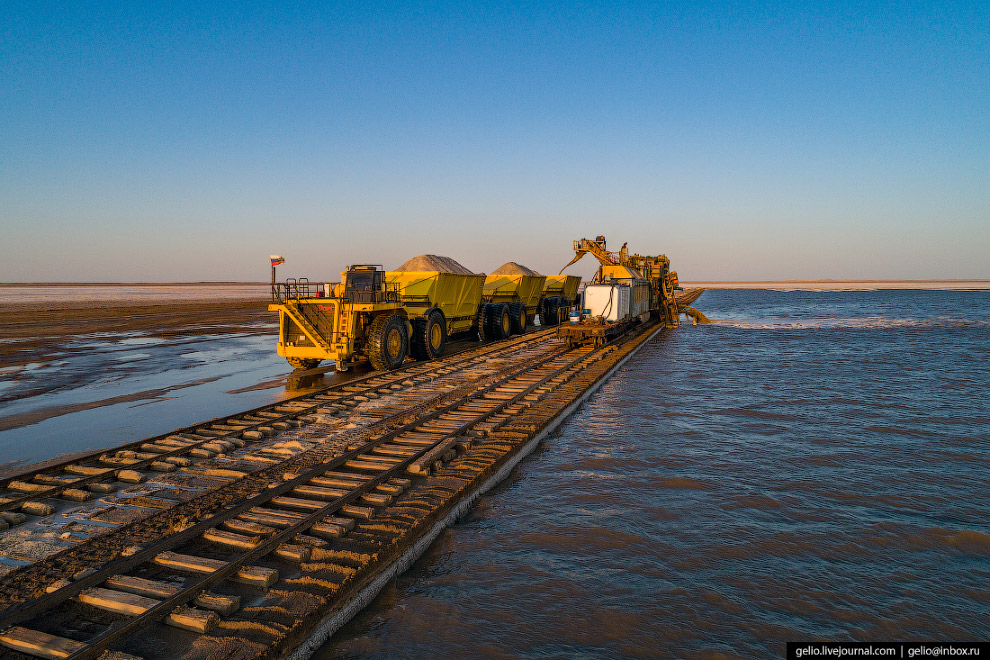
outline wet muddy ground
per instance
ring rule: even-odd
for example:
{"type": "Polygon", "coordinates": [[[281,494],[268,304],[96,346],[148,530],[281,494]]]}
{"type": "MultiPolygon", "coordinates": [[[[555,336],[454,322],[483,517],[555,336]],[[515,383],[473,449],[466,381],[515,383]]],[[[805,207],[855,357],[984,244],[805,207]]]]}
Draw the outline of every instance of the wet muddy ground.
{"type": "Polygon", "coordinates": [[[157,288],[143,287],[21,289],[0,288],[0,474],[16,471],[25,465],[84,451],[115,446],[188,424],[261,405],[324,385],[335,377],[327,366],[298,377],[275,351],[276,319],[268,309],[263,289],[242,287],[218,291],[210,287],[157,288]]]}
{"type": "MultiPolygon", "coordinates": [[[[209,419],[225,416],[302,394],[368,373],[360,366],[346,374],[336,374],[331,361],[309,371],[295,371],[276,352],[277,314],[268,311],[268,286],[251,285],[130,285],[0,287],[0,477],[21,471],[30,464],[63,461],[75,454],[113,447],[209,419]]],[[[451,352],[466,349],[471,342],[453,340],[448,348],[451,352]]]]}

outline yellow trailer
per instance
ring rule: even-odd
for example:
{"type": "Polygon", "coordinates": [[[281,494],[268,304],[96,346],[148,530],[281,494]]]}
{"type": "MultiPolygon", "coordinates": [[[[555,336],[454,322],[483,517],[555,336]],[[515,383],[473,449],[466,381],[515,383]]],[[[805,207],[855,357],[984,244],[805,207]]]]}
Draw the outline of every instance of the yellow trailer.
{"type": "Polygon", "coordinates": [[[442,353],[447,337],[453,334],[472,330],[479,322],[479,311],[485,274],[466,274],[435,271],[392,271],[385,273],[385,281],[390,288],[394,288],[412,326],[410,352],[411,356],[417,359],[434,359],[442,353]]]}
{"type": "Polygon", "coordinates": [[[540,303],[541,309],[540,316],[541,324],[545,326],[558,324],[570,311],[573,306],[577,304],[578,290],[581,278],[573,275],[547,275],[543,290],[543,297],[540,303]]]}
{"type": "MultiPolygon", "coordinates": [[[[483,292],[483,300],[490,305],[507,305],[510,323],[509,333],[520,333],[526,331],[530,320],[536,316],[539,310],[544,285],[546,277],[514,262],[509,262],[486,277],[483,292]]],[[[497,339],[501,335],[509,336],[497,322],[488,329],[490,334],[497,339]]],[[[498,320],[502,318],[498,310],[493,313],[498,320]]]]}

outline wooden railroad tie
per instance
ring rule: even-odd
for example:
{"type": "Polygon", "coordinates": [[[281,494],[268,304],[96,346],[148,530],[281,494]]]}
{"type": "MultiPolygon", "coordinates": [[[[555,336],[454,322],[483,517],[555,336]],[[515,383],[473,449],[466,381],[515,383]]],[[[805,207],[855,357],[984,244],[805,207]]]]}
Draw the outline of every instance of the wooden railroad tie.
{"type": "Polygon", "coordinates": [[[440,460],[449,451],[454,449],[459,440],[457,437],[451,437],[438,444],[435,448],[431,450],[419,459],[410,464],[407,469],[410,473],[417,474],[423,474],[429,471],[433,464],[440,460]]]}
{"type": "MultiPolygon", "coordinates": [[[[94,587],[81,592],[76,598],[80,602],[113,613],[135,616],[139,615],[160,604],[161,601],[133,593],[94,587]]],[[[209,632],[219,621],[219,617],[215,612],[189,607],[179,607],[165,618],[165,623],[179,628],[201,633],[209,632]]]]}
{"type": "MultiPolygon", "coordinates": [[[[201,574],[207,574],[212,573],[226,566],[226,561],[192,556],[169,552],[162,552],[154,558],[153,562],[159,565],[182,571],[201,574]]],[[[233,581],[260,587],[266,589],[272,586],[278,580],[278,570],[255,566],[246,566],[240,568],[237,572],[228,578],[233,581]]]]}

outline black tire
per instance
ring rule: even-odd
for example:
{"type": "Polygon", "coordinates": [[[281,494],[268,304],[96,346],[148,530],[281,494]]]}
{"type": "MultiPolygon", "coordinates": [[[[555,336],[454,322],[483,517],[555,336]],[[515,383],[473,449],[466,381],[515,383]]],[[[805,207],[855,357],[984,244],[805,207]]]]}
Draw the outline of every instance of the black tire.
{"type": "Polygon", "coordinates": [[[420,344],[419,350],[424,357],[419,359],[433,360],[442,357],[447,339],[447,330],[444,315],[439,309],[433,309],[426,318],[421,320],[422,334],[417,333],[413,346],[420,344]]]}
{"type": "Polygon", "coordinates": [[[484,307],[482,324],[484,339],[487,340],[491,340],[496,339],[493,328],[493,319],[499,306],[495,304],[485,304],[484,307]]]}
{"type": "Polygon", "coordinates": [[[482,304],[479,309],[476,327],[477,339],[482,342],[489,338],[487,329],[488,317],[488,308],[491,306],[487,304],[482,304]]]}
{"type": "Polygon", "coordinates": [[[511,333],[516,334],[522,334],[527,329],[529,320],[528,316],[528,312],[524,304],[520,302],[510,304],[511,333]]]}
{"type": "Polygon", "coordinates": [[[541,325],[546,326],[553,326],[558,324],[558,311],[557,298],[553,297],[545,299],[541,316],[541,325]]]}
{"type": "Polygon", "coordinates": [[[416,360],[420,361],[428,359],[425,349],[426,318],[418,318],[411,321],[412,329],[412,335],[410,339],[410,356],[416,360]]]}
{"type": "Polygon", "coordinates": [[[301,358],[287,357],[286,359],[292,368],[306,370],[315,368],[323,361],[319,359],[305,359],[301,358]]]}
{"type": "Polygon", "coordinates": [[[499,340],[507,339],[511,334],[512,326],[509,311],[509,305],[505,303],[490,305],[489,313],[487,314],[488,324],[486,328],[487,333],[492,339],[499,340]]]}
{"type": "Polygon", "coordinates": [[[408,332],[404,320],[397,315],[381,314],[372,321],[367,333],[368,343],[367,354],[373,369],[381,371],[396,369],[403,364],[409,345],[408,332]]]}
{"type": "Polygon", "coordinates": [[[417,360],[430,360],[438,358],[443,354],[447,338],[447,331],[445,319],[442,310],[433,308],[423,317],[412,320],[413,334],[411,338],[410,353],[417,360]]]}

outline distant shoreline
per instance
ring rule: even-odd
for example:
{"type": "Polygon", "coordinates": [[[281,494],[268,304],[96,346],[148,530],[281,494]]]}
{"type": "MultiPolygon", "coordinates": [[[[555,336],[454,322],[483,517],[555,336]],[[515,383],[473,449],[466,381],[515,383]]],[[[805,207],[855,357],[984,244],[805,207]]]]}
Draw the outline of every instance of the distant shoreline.
{"type": "MultiPolygon", "coordinates": [[[[780,284],[864,284],[887,283],[974,283],[990,286],[990,279],[970,278],[944,278],[942,279],[791,279],[769,280],[686,280],[682,283],[695,285],[700,283],[732,285],[780,284]]],[[[218,285],[263,286],[270,285],[270,282],[250,281],[199,281],[195,282],[0,282],[0,287],[89,286],[213,286],[218,285]]]]}
{"type": "MultiPolygon", "coordinates": [[[[808,280],[789,279],[783,280],[693,280],[680,282],[685,287],[715,289],[762,289],[785,290],[864,290],[887,289],[966,290],[990,290],[990,279],[898,279],[850,280],[826,279],[808,280]]],[[[119,289],[140,288],[181,288],[189,290],[200,288],[221,289],[225,287],[267,288],[271,282],[120,282],[114,283],[56,282],[46,283],[42,282],[0,283],[0,289],[42,289],[115,288],[119,289]]]]}
{"type": "Polygon", "coordinates": [[[910,279],[898,280],[888,279],[866,280],[823,280],[769,280],[747,281],[683,281],[679,284],[685,287],[697,287],[711,289],[763,289],[786,290],[854,290],[899,289],[958,290],[990,290],[990,279],[910,279]]]}
{"type": "Polygon", "coordinates": [[[8,283],[0,282],[0,287],[17,288],[58,287],[119,287],[123,286],[132,287],[178,287],[223,286],[229,285],[242,286],[270,286],[270,282],[209,281],[200,282],[18,282],[8,283]]]}

